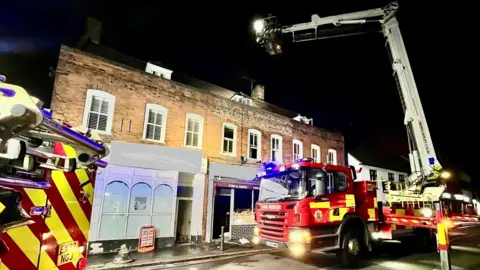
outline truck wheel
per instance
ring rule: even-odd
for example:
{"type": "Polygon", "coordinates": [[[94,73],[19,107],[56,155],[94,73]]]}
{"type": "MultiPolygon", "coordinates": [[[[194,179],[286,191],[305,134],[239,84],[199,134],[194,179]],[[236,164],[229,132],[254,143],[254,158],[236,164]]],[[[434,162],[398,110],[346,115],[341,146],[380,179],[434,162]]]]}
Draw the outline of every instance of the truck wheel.
{"type": "Polygon", "coordinates": [[[360,265],[362,260],[362,256],[365,251],[365,246],[364,239],[359,232],[351,231],[346,233],[342,241],[341,246],[341,250],[337,254],[340,258],[342,265],[348,268],[354,269],[358,269],[360,265]]]}

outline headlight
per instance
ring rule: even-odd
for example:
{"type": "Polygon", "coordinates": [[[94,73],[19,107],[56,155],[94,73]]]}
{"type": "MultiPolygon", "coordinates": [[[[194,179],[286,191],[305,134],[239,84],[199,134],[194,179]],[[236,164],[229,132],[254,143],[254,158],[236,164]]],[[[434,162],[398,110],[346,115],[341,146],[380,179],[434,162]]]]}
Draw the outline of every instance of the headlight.
{"type": "Polygon", "coordinates": [[[258,227],[254,227],[254,236],[258,236],[259,234],[259,228],[258,227]]]}
{"type": "Polygon", "coordinates": [[[290,242],[305,243],[310,243],[311,241],[311,235],[309,231],[305,230],[293,230],[289,232],[289,240],[290,242]]]}

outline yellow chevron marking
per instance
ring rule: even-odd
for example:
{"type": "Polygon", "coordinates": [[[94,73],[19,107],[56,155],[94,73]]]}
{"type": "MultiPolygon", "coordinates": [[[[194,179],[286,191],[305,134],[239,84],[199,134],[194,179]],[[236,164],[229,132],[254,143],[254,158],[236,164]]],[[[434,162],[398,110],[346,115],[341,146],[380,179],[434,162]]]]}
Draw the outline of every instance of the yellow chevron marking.
{"type": "MultiPolygon", "coordinates": [[[[75,171],[75,172],[79,181],[81,185],[91,179],[89,177],[85,169],[79,169],[75,171]]],[[[83,186],[83,189],[86,194],[89,194],[89,198],[88,199],[91,205],[93,205],[93,191],[94,191],[93,187],[91,183],[87,184],[88,185],[83,186]]]]}
{"type": "Polygon", "coordinates": [[[392,221],[396,221],[395,222],[399,220],[396,218],[392,218],[392,221]]]}
{"type": "MultiPolygon", "coordinates": [[[[45,223],[55,238],[58,245],[60,245],[64,243],[73,242],[73,240],[59,217],[57,212],[52,205],[50,217],[45,219],[45,223]]],[[[45,202],[47,201],[47,197],[45,191],[37,189],[27,189],[26,187],[25,191],[27,195],[35,206],[45,206],[45,202]]],[[[75,266],[79,259],[83,257],[82,253],[78,253],[80,257],[77,256],[73,262],[75,266]]],[[[49,200],[47,204],[51,204],[49,200]]]]}
{"type": "Polygon", "coordinates": [[[52,171],[51,177],[71,213],[77,224],[80,229],[84,235],[86,239],[88,239],[89,229],[90,226],[89,221],[85,215],[79,203],[68,182],[63,172],[61,171],[52,171]]]}
{"type": "Polygon", "coordinates": [[[416,220],[411,220],[412,223],[418,224],[420,222],[416,220]]]}
{"type": "Polygon", "coordinates": [[[4,204],[0,202],[0,213],[3,212],[4,209],[6,208],[4,204]]]}
{"type": "Polygon", "coordinates": [[[378,208],[378,206],[377,197],[374,197],[374,208],[378,208]]]}
{"type": "MultiPolygon", "coordinates": [[[[37,262],[39,254],[38,250],[40,246],[40,242],[27,225],[7,231],[8,234],[17,245],[34,265],[37,265],[37,262]]],[[[45,270],[58,269],[58,268],[45,251],[41,249],[40,254],[40,261],[37,269],[45,270]]]]}
{"type": "Polygon", "coordinates": [[[375,209],[373,208],[369,208],[368,211],[368,220],[376,220],[375,213],[375,209]]]}
{"type": "Polygon", "coordinates": [[[76,152],[73,147],[70,146],[64,143],[62,143],[63,148],[65,153],[67,157],[72,158],[76,158],[76,152]]]}
{"type": "Polygon", "coordinates": [[[310,207],[311,209],[324,208],[330,208],[330,202],[310,202],[310,207]]]}
{"type": "Polygon", "coordinates": [[[9,270],[9,268],[7,266],[0,262],[0,270],[9,270]]]}
{"type": "Polygon", "coordinates": [[[402,222],[408,222],[408,220],[406,219],[401,219],[402,222]]]}

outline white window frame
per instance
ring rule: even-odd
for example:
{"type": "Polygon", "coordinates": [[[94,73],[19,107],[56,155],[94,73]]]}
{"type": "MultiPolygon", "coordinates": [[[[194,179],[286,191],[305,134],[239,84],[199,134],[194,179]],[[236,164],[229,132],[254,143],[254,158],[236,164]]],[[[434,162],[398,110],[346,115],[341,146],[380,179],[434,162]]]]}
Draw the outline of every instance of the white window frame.
{"type": "Polygon", "coordinates": [[[237,155],[236,149],[237,139],[237,126],[231,123],[228,123],[226,122],[222,124],[222,136],[220,152],[222,155],[235,156],[237,155]],[[233,144],[232,149],[233,153],[225,152],[224,153],[223,145],[224,147],[225,133],[225,128],[229,128],[233,129],[233,144]]]}
{"type": "Polygon", "coordinates": [[[203,143],[204,120],[204,117],[196,114],[191,113],[187,113],[186,116],[184,132],[184,147],[198,149],[202,149],[203,143]],[[187,135],[188,129],[188,120],[190,119],[199,121],[199,126],[200,124],[199,131],[199,142],[198,146],[190,146],[186,144],[187,135]]]}
{"type": "Polygon", "coordinates": [[[334,149],[328,149],[327,156],[327,163],[329,163],[333,165],[337,165],[338,163],[337,155],[337,151],[334,149]],[[329,157],[330,153],[332,153],[334,158],[334,162],[332,163],[330,163],[329,157]]]}
{"type": "Polygon", "coordinates": [[[253,160],[261,160],[262,152],[262,136],[261,132],[255,129],[248,129],[248,151],[247,155],[248,159],[253,160]],[[250,137],[251,134],[257,135],[258,136],[257,143],[257,158],[254,158],[250,157],[250,148],[251,144],[250,137]]]}
{"type": "MultiPolygon", "coordinates": [[[[144,128],[143,135],[142,139],[145,140],[156,142],[165,143],[166,130],[167,126],[167,119],[168,109],[160,105],[156,104],[147,104],[146,106],[144,124],[144,128]],[[154,111],[156,113],[160,113],[162,117],[162,124],[161,129],[160,140],[148,139],[147,136],[147,130],[149,114],[150,110],[154,111]]],[[[159,125],[154,125],[157,126],[159,125]]]]}
{"type": "Polygon", "coordinates": [[[317,159],[314,159],[314,162],[319,163],[321,162],[321,150],[320,146],[316,145],[317,144],[312,144],[311,147],[311,155],[312,159],[314,157],[313,152],[314,150],[317,151],[317,159]]]}
{"type": "Polygon", "coordinates": [[[95,130],[100,134],[111,135],[112,131],[112,126],[114,113],[115,101],[115,96],[103,91],[92,89],[87,89],[86,101],[84,107],[84,112],[82,124],[83,128],[88,128],[88,122],[90,110],[93,98],[95,96],[106,99],[109,105],[107,117],[107,125],[105,131],[95,130]]]}
{"type": "MultiPolygon", "coordinates": [[[[278,139],[279,143],[279,150],[278,148],[279,154],[279,159],[281,159],[274,162],[282,163],[283,161],[283,137],[279,135],[275,134],[272,134],[270,140],[270,155],[271,155],[274,149],[273,150],[273,145],[272,140],[274,139],[278,139]]],[[[270,156],[270,160],[273,160],[273,156],[270,156]]]]}
{"type": "Polygon", "coordinates": [[[299,140],[295,139],[294,138],[292,145],[292,161],[294,162],[299,159],[303,158],[303,142],[299,140]],[[299,147],[299,151],[298,156],[299,157],[295,158],[295,145],[298,145],[299,147]]]}

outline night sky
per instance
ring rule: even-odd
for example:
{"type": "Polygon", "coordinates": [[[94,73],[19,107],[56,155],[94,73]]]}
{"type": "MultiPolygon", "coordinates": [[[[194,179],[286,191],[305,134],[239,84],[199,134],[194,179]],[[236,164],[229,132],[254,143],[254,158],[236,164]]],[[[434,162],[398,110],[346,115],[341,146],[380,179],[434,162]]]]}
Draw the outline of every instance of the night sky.
{"type": "MultiPolygon", "coordinates": [[[[179,1],[118,1],[106,0],[78,1],[56,0],[44,1],[24,0],[0,9],[0,72],[6,75],[10,82],[20,84],[47,102],[50,98],[53,82],[49,75],[49,66],[55,67],[60,44],[74,46],[84,32],[85,16],[89,15],[104,22],[101,44],[143,60],[161,62],[176,71],[237,91],[249,94],[250,82],[242,77],[247,76],[265,85],[266,101],[313,118],[316,126],[340,130],[345,136],[348,149],[363,141],[381,141],[385,149],[406,150],[403,114],[383,38],[380,33],[286,46],[283,55],[270,57],[255,43],[251,25],[252,20],[271,14],[276,15],[283,25],[307,22],[314,13],[325,16],[385,6],[390,1],[306,1],[304,5],[297,1],[266,1],[262,5],[255,1],[222,1],[218,4],[196,0],[195,4],[179,1]]],[[[476,66],[477,50],[473,50],[474,31],[467,13],[469,6],[440,5],[438,1],[399,1],[400,7],[398,18],[435,146],[441,157],[443,165],[467,170],[473,177],[480,177],[476,171],[479,146],[474,140],[477,136],[474,127],[478,121],[473,109],[476,104],[476,66]]]]}

